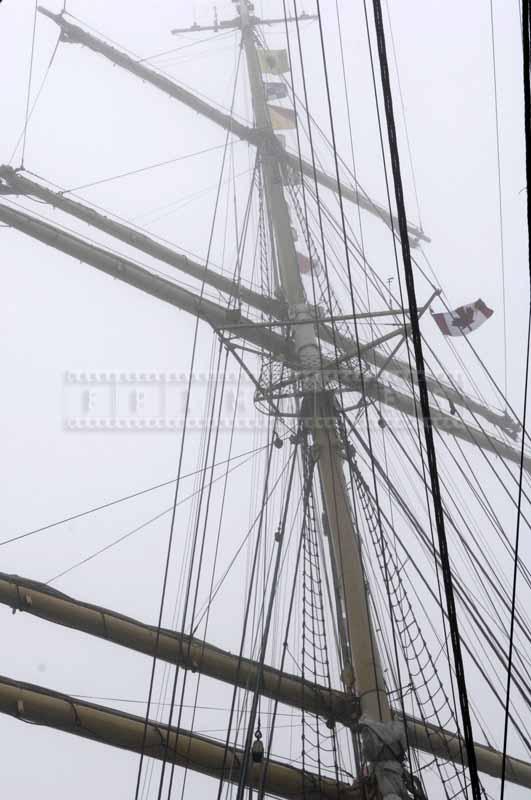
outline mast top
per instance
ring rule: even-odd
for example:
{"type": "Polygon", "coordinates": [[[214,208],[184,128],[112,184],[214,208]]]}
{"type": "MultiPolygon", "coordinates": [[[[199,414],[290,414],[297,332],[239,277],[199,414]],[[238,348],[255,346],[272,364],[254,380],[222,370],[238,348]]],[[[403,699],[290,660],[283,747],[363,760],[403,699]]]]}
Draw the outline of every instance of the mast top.
{"type": "MultiPolygon", "coordinates": [[[[319,15],[309,14],[304,11],[298,15],[289,17],[265,19],[261,18],[254,14],[254,4],[245,0],[244,4],[248,11],[248,17],[245,24],[248,27],[254,27],[260,25],[265,25],[284,24],[287,22],[317,20],[319,15]]],[[[180,28],[172,29],[171,33],[175,35],[183,33],[191,33],[205,31],[224,31],[232,29],[237,30],[242,30],[242,20],[240,15],[232,19],[219,21],[216,16],[213,25],[207,26],[201,26],[196,23],[187,28],[180,28]]],[[[232,0],[237,6],[241,0],[232,0]]]]}

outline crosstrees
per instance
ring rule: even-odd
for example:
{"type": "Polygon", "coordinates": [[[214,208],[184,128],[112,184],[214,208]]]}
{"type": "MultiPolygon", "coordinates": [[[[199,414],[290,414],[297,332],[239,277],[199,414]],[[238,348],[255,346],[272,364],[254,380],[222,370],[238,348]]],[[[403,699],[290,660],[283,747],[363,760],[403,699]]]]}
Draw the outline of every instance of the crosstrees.
{"type": "MultiPolygon", "coordinates": [[[[205,298],[200,298],[193,293],[121,256],[109,252],[34,216],[0,203],[0,221],[54,248],[86,263],[107,274],[180,309],[200,317],[218,331],[222,331],[231,324],[227,309],[205,298]]],[[[520,462],[520,451],[500,439],[490,436],[452,416],[431,408],[432,420],[436,428],[515,463],[520,462]]],[[[345,387],[357,392],[363,391],[367,397],[396,409],[412,417],[417,416],[415,400],[410,396],[378,380],[366,378],[363,385],[346,364],[344,369],[339,370],[338,375],[345,387]]],[[[302,368],[296,358],[292,341],[266,327],[253,325],[249,319],[239,317],[239,337],[269,352],[275,359],[288,364],[295,369],[302,368]]],[[[337,366],[331,361],[324,361],[323,368],[333,374],[337,373],[337,366]]],[[[524,464],[526,471],[531,472],[531,458],[525,455],[524,464]]],[[[374,351],[368,349],[368,357],[374,351]]]]}
{"type": "MultiPolygon", "coordinates": [[[[267,314],[284,321],[286,316],[286,305],[275,298],[263,295],[181,254],[124,223],[116,221],[88,206],[68,198],[61,192],[53,191],[42,184],[30,179],[8,166],[0,166],[0,177],[5,183],[0,185],[0,194],[8,195],[13,194],[34,197],[71,215],[137,249],[174,267],[196,279],[267,314]]],[[[440,397],[455,406],[463,407],[471,413],[482,417],[492,424],[513,435],[516,426],[509,417],[491,409],[457,389],[427,376],[426,381],[431,393],[440,397]]],[[[361,345],[361,357],[364,362],[402,378],[410,379],[410,371],[407,363],[395,357],[390,357],[375,347],[365,350],[361,345]]],[[[319,320],[319,334],[322,340],[330,344],[336,344],[341,350],[357,352],[357,347],[353,340],[330,328],[326,320],[319,320]]],[[[364,316],[373,317],[392,312],[385,311],[370,313],[364,316]]],[[[341,317],[334,316],[334,322],[340,321],[341,317]]],[[[236,326],[228,325],[228,330],[236,326]]],[[[365,315],[357,315],[359,319],[365,315]]]]}
{"type": "MultiPolygon", "coordinates": [[[[0,186],[0,194],[14,194],[34,197],[73,216],[162,261],[232,297],[279,319],[283,319],[286,314],[285,304],[274,298],[260,294],[193,260],[126,224],[112,219],[93,208],[68,198],[61,192],[53,191],[42,184],[28,178],[8,165],[0,166],[0,179],[4,181],[0,186]]],[[[515,429],[514,424],[508,416],[493,410],[449,385],[441,383],[433,378],[425,377],[430,392],[443,398],[455,406],[460,406],[492,423],[512,435],[515,429]]],[[[372,348],[370,352],[362,353],[362,358],[370,364],[409,380],[409,366],[404,362],[372,348]]],[[[329,328],[325,320],[319,323],[320,338],[329,343],[336,343],[342,349],[354,349],[356,344],[352,340],[329,328]]],[[[384,311],[365,315],[374,317],[392,312],[384,311]]],[[[335,322],[342,318],[335,316],[335,322]]]]}

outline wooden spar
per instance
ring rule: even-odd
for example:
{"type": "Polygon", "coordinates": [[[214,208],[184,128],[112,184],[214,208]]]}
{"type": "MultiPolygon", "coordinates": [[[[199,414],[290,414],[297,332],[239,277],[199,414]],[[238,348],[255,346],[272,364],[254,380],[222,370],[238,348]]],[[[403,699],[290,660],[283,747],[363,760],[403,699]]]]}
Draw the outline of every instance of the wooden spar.
{"type": "MultiPolygon", "coordinates": [[[[346,199],[379,218],[395,232],[397,229],[398,219],[389,213],[384,207],[372,201],[360,187],[354,189],[342,183],[338,184],[337,178],[329,175],[305,160],[284,151],[283,159],[293,170],[302,172],[303,175],[318,183],[336,194],[341,194],[342,198],[346,199]]],[[[417,247],[417,240],[428,242],[432,241],[421,229],[408,222],[408,230],[410,237],[414,237],[410,242],[410,247],[417,247]]]]}
{"type": "MultiPolygon", "coordinates": [[[[465,409],[470,413],[481,417],[490,423],[500,428],[511,436],[515,436],[518,425],[509,416],[490,409],[473,398],[429,376],[425,376],[428,389],[432,394],[442,398],[447,402],[465,409]]],[[[379,350],[375,349],[363,356],[364,361],[395,375],[400,377],[409,383],[412,379],[415,384],[418,384],[418,376],[415,370],[411,370],[408,363],[396,358],[390,358],[379,350]]]]}
{"type": "Polygon", "coordinates": [[[203,264],[198,263],[126,224],[112,219],[90,207],[69,198],[60,192],[54,192],[41,184],[22,175],[9,166],[3,165],[0,169],[0,178],[6,182],[5,186],[0,185],[0,194],[14,194],[34,197],[45,202],[51,206],[71,215],[137,249],[146,254],[174,267],[195,279],[220,291],[268,314],[281,315],[283,306],[279,301],[237,284],[232,278],[222,275],[203,264]]]}
{"type": "MultiPolygon", "coordinates": [[[[18,611],[23,611],[44,620],[73,629],[150,656],[155,654],[156,628],[108,609],[77,600],[52,588],[46,584],[0,572],[0,603],[18,611]]],[[[257,662],[246,658],[239,660],[237,656],[207,643],[163,628],[160,632],[157,655],[162,660],[244,689],[256,684],[257,662]]],[[[304,681],[298,676],[285,673],[265,665],[261,686],[261,694],[289,706],[314,713],[332,722],[355,726],[359,713],[351,697],[343,692],[304,681]]],[[[406,720],[409,742],[414,748],[460,764],[463,751],[458,735],[407,716],[406,720]]],[[[481,744],[475,744],[479,771],[494,777],[500,777],[502,754],[481,744]]],[[[531,764],[509,756],[507,760],[507,780],[531,789],[531,764]]]]}
{"type": "MultiPolygon", "coordinates": [[[[331,191],[338,192],[337,180],[318,169],[314,170],[313,165],[285,151],[273,135],[269,136],[262,130],[253,128],[243,124],[230,115],[219,110],[212,105],[145,64],[112,46],[78,26],[68,22],[62,14],[56,14],[40,6],[39,12],[51,19],[61,28],[63,41],[80,44],[103,56],[116,65],[156,87],[221,127],[253,145],[258,145],[267,138],[276,158],[296,170],[300,170],[308,177],[316,180],[331,191]]],[[[383,220],[389,227],[392,223],[396,230],[397,222],[384,207],[371,201],[359,186],[356,190],[341,183],[340,188],[343,197],[383,220]]],[[[426,241],[430,240],[423,231],[410,223],[408,229],[412,237],[426,241]]]]}
{"type": "Polygon", "coordinates": [[[240,138],[256,145],[260,139],[260,134],[252,128],[239,122],[230,115],[216,108],[190,91],[150,67],[146,63],[132,57],[70,22],[61,14],[56,14],[43,7],[39,6],[37,11],[55,22],[61,28],[61,40],[65,42],[82,44],[93,51],[102,55],[116,65],[124,69],[161,90],[224,129],[230,131],[240,138]]]}
{"type": "MultiPolygon", "coordinates": [[[[5,186],[0,185],[0,194],[17,194],[34,197],[69,214],[137,249],[146,254],[172,266],[192,277],[267,314],[283,320],[286,315],[285,304],[272,297],[268,297],[243,286],[207,267],[194,261],[122,222],[116,221],[90,207],[66,197],[63,193],[53,191],[6,165],[0,167],[0,178],[6,182],[5,186]]],[[[490,409],[469,396],[428,376],[426,380],[431,393],[456,406],[462,407],[510,433],[514,432],[514,424],[508,417],[490,409]]],[[[363,342],[360,342],[360,355],[363,361],[408,380],[411,372],[407,363],[396,358],[390,358],[376,348],[365,351],[363,342]]],[[[319,335],[326,342],[336,344],[343,351],[351,351],[357,355],[357,346],[354,341],[319,321],[319,335]]],[[[365,314],[355,314],[356,318],[372,317],[391,314],[388,310],[365,314]]],[[[417,377],[413,370],[413,380],[417,382],[417,377]]],[[[335,322],[342,318],[336,317],[335,322]]]]}
{"type": "MultiPolygon", "coordinates": [[[[94,267],[112,277],[128,284],[152,296],[200,318],[209,324],[216,330],[222,330],[229,317],[230,312],[224,307],[179,286],[173,282],[142,267],[131,260],[94,245],[49,223],[0,203],[0,220],[12,227],[58,250],[94,267]]],[[[265,328],[254,328],[246,318],[240,318],[245,327],[241,335],[242,338],[279,356],[281,360],[288,357],[290,353],[289,344],[284,337],[265,328]]]]}
{"type": "MultiPolygon", "coordinates": [[[[462,407],[471,413],[481,417],[510,435],[514,435],[518,425],[509,417],[491,409],[464,393],[427,375],[426,380],[429,391],[433,394],[456,406],[462,407]]],[[[390,357],[376,348],[374,348],[366,352],[361,352],[360,356],[363,361],[382,370],[393,374],[408,382],[418,383],[418,377],[415,370],[411,370],[408,363],[395,357],[390,357]]],[[[319,324],[319,332],[322,339],[335,345],[342,350],[348,350],[358,356],[357,345],[355,341],[324,324],[319,324]]],[[[360,346],[364,345],[360,341],[360,346]]]]}
{"type": "MultiPolygon", "coordinates": [[[[193,637],[162,629],[157,640],[157,628],[96,605],[81,602],[41,583],[16,576],[0,573],[0,603],[21,611],[25,611],[42,619],[74,629],[141,653],[152,656],[156,654],[162,660],[244,689],[256,686],[258,664],[250,659],[238,657],[193,637]]],[[[267,666],[261,681],[261,693],[265,696],[335,721],[350,725],[356,716],[351,701],[344,693],[327,689],[267,666]]]]}
{"type": "MultiPolygon", "coordinates": [[[[214,778],[236,783],[240,782],[243,751],[231,748],[225,753],[225,745],[185,730],[167,726],[159,722],[147,721],[143,718],[84,701],[37,686],[0,677],[0,712],[24,721],[49,727],[108,745],[160,759],[214,778]]],[[[352,785],[303,771],[287,764],[270,759],[265,770],[266,761],[260,764],[251,763],[242,782],[249,787],[259,789],[264,780],[265,793],[290,800],[361,800],[363,790],[357,785],[352,785]]]]}
{"type": "MultiPolygon", "coordinates": [[[[0,203],[0,221],[34,238],[148,294],[191,314],[198,316],[217,330],[224,330],[225,323],[229,322],[225,308],[193,293],[121,256],[112,253],[101,247],[90,244],[84,240],[34,216],[0,203]]],[[[520,460],[520,451],[503,441],[488,435],[452,416],[432,407],[432,422],[438,431],[449,434],[518,464],[520,460]]],[[[345,369],[340,371],[340,377],[344,386],[371,398],[416,419],[416,407],[413,397],[368,376],[364,380],[363,387],[360,379],[345,369]]],[[[268,351],[274,359],[288,363],[295,369],[299,368],[291,343],[283,336],[264,327],[254,326],[248,319],[240,317],[241,328],[240,337],[268,351]]],[[[531,457],[524,456],[524,466],[527,472],[531,472],[531,457]]],[[[335,368],[333,362],[324,362],[324,368],[333,374],[335,368]]],[[[360,352],[363,359],[365,350],[360,352]]]]}
{"type": "MultiPolygon", "coordinates": [[[[436,755],[440,758],[459,764],[467,764],[465,742],[458,734],[436,726],[407,718],[408,744],[412,747],[436,755]]],[[[495,778],[501,778],[503,754],[492,748],[474,743],[478,771],[495,778]]],[[[522,760],[508,755],[506,761],[506,780],[511,783],[531,789],[531,763],[522,760]]]]}
{"type": "MultiPolygon", "coordinates": [[[[450,435],[519,465],[521,456],[520,450],[495,437],[491,436],[453,416],[438,409],[431,407],[432,424],[438,432],[450,435]]],[[[345,372],[341,376],[342,383],[365,396],[401,412],[413,418],[419,413],[414,397],[376,379],[369,375],[364,378],[363,383],[358,376],[349,375],[345,372]]],[[[524,469],[531,474],[531,459],[530,455],[524,455],[524,469]]],[[[387,420],[392,424],[392,419],[387,420]]]]}
{"type": "MultiPolygon", "coordinates": [[[[0,221],[5,223],[38,240],[90,265],[107,274],[193,315],[197,315],[217,330],[222,330],[228,320],[227,309],[178,286],[174,283],[139,266],[131,260],[85,242],[83,239],[28,214],[0,203],[0,221]]],[[[464,423],[448,414],[432,409],[433,426],[440,430],[518,464],[520,459],[520,452],[506,443],[464,423]]],[[[289,342],[282,336],[263,327],[255,326],[242,316],[240,337],[267,350],[276,359],[289,362],[296,368],[295,356],[289,342]]],[[[416,416],[415,402],[411,397],[368,376],[364,381],[363,387],[365,395],[396,409],[412,417],[416,416]]],[[[342,383],[361,393],[362,387],[360,379],[353,377],[345,370],[340,372],[342,383]]],[[[527,455],[523,460],[526,471],[531,472],[531,460],[527,455]]],[[[334,364],[328,362],[323,366],[330,371],[334,370],[334,364]]]]}

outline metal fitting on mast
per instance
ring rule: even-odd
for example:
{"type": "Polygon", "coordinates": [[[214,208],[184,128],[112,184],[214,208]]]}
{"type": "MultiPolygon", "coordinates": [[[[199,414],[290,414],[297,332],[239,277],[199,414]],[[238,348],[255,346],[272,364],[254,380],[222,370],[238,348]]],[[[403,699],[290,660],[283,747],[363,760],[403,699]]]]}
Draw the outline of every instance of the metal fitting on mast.
{"type": "Polygon", "coordinates": [[[370,765],[383,800],[406,800],[409,796],[405,787],[403,763],[406,755],[405,726],[400,722],[395,720],[382,722],[375,721],[363,716],[360,720],[358,728],[361,734],[363,755],[370,765]]]}
{"type": "Polygon", "coordinates": [[[294,339],[296,356],[301,365],[303,376],[303,384],[305,391],[319,391],[323,389],[322,373],[320,373],[321,355],[316,339],[311,306],[306,303],[297,303],[288,308],[288,318],[294,322],[294,339]]]}

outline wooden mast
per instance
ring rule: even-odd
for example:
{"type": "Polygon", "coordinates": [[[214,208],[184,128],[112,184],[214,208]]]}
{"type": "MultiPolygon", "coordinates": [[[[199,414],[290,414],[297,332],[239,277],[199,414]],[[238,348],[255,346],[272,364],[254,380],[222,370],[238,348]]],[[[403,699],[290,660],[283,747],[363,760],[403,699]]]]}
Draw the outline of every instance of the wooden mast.
{"type": "MultiPolygon", "coordinates": [[[[248,1],[242,0],[239,5],[242,34],[247,58],[257,130],[241,126],[240,135],[261,149],[266,191],[279,262],[282,287],[294,333],[293,363],[312,371],[311,386],[305,382],[306,408],[312,408],[310,423],[331,536],[331,553],[338,580],[338,591],[345,614],[349,653],[352,660],[353,684],[345,671],[345,686],[359,697],[362,711],[367,722],[391,723],[393,717],[388,701],[378,652],[371,624],[358,538],[353,519],[343,468],[340,439],[334,423],[326,424],[335,417],[332,396],[322,390],[317,369],[320,354],[315,335],[315,320],[304,294],[281,181],[280,153],[270,147],[274,137],[265,100],[248,1]]],[[[85,261],[166,301],[171,294],[173,304],[201,317],[215,327],[224,328],[226,320],[222,307],[205,301],[197,305],[192,293],[153,282],[152,277],[127,260],[116,256],[108,259],[103,249],[88,246],[75,237],[70,237],[71,255],[82,249],[85,261]]],[[[248,320],[238,325],[250,330],[249,340],[274,352],[286,351],[281,337],[267,332],[259,335],[260,327],[248,320]]],[[[234,121],[201,101],[202,107],[196,109],[227,129],[235,130],[234,121]]],[[[13,226],[33,225],[30,217],[4,207],[1,211],[13,226]]],[[[52,226],[40,222],[38,238],[56,247],[52,226]]],[[[193,108],[195,101],[191,93],[183,90],[172,95],[193,108]]],[[[273,307],[276,300],[267,298],[272,303],[267,312],[284,312],[284,304],[273,307]]],[[[201,265],[192,265],[199,280],[201,265]]],[[[220,277],[214,275],[210,279],[219,283],[220,277]]],[[[186,271],[184,261],[177,267],[186,271]]],[[[93,48],[110,58],[102,49],[93,48]]],[[[249,302],[257,301],[249,295],[249,302]]],[[[56,15],[47,14],[57,21],[56,15]]]]}
{"type": "MultiPolygon", "coordinates": [[[[344,474],[331,397],[325,390],[321,374],[313,372],[311,380],[302,379],[303,407],[316,448],[316,458],[328,521],[331,557],[339,584],[336,588],[341,600],[346,622],[345,629],[351,664],[344,664],[343,676],[345,689],[358,697],[364,722],[371,738],[371,727],[375,723],[385,723],[391,741],[396,738],[396,728],[402,725],[393,722],[385,685],[378,647],[372,626],[358,534],[355,528],[344,474]]],[[[301,323],[307,318],[308,324],[294,326],[295,353],[303,368],[313,371],[322,363],[322,357],[315,333],[310,306],[307,302],[299,271],[297,257],[279,164],[267,143],[273,132],[263,84],[248,0],[239,0],[239,9],[256,125],[270,135],[260,148],[264,183],[276,245],[281,285],[288,308],[288,316],[301,323]]],[[[386,760],[395,762],[393,769],[401,775],[403,751],[398,741],[398,747],[386,747],[386,760]]],[[[376,770],[381,797],[394,797],[396,792],[381,780],[376,770]]],[[[377,758],[376,749],[369,746],[364,752],[369,761],[377,758]]],[[[339,630],[344,626],[339,618],[337,623],[339,630]]]]}

